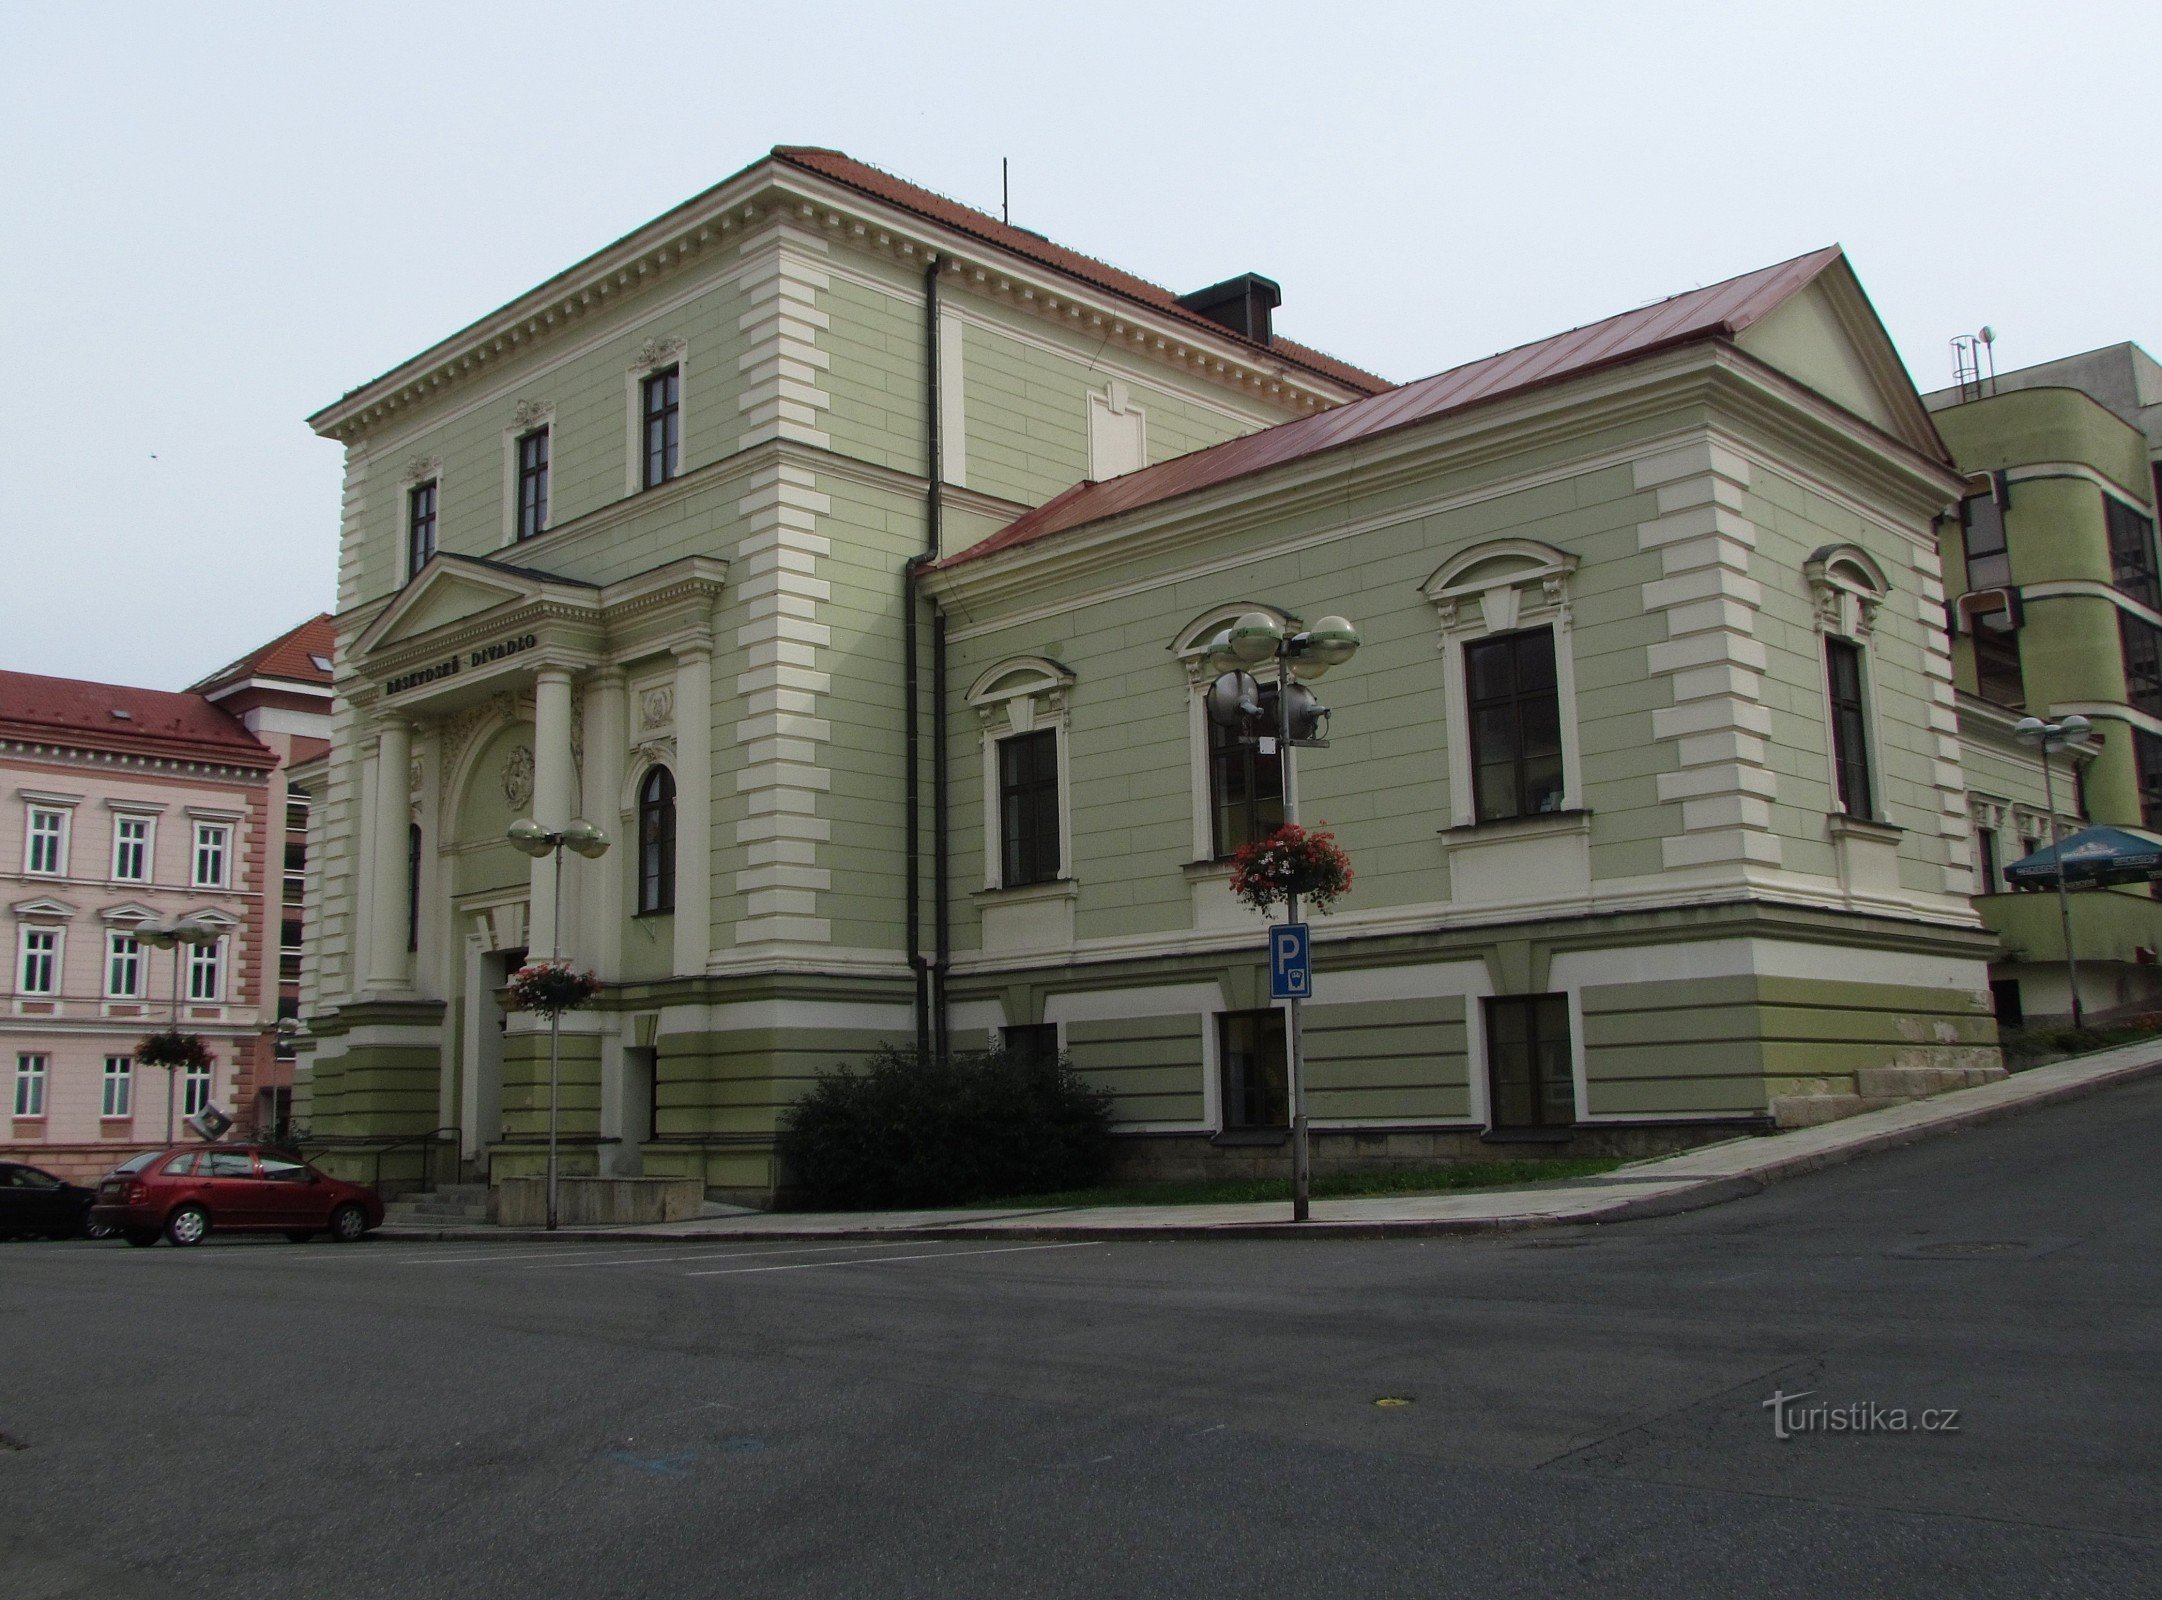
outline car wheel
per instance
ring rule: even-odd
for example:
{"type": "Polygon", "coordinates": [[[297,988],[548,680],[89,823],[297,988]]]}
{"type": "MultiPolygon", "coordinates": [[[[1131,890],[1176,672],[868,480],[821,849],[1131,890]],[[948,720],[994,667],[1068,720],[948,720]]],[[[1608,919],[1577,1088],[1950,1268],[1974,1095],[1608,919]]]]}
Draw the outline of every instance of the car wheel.
{"type": "Polygon", "coordinates": [[[308,1230],[295,1229],[286,1231],[285,1236],[291,1243],[302,1244],[307,1243],[314,1237],[313,1230],[308,1230]]]}
{"type": "Polygon", "coordinates": [[[367,1230],[367,1220],[364,1210],[359,1205],[347,1204],[336,1208],[330,1219],[330,1235],[335,1242],[346,1243],[354,1242],[362,1238],[367,1230]]]}
{"type": "Polygon", "coordinates": [[[110,1225],[85,1222],[82,1232],[83,1237],[93,1240],[104,1240],[114,1238],[118,1230],[110,1225]]]}
{"type": "Polygon", "coordinates": [[[210,1230],[210,1218],[200,1206],[186,1205],[176,1210],[168,1220],[164,1230],[165,1236],[174,1246],[186,1247],[198,1244],[210,1230]]]}
{"type": "Polygon", "coordinates": [[[155,1245],[161,1236],[161,1229],[127,1229],[124,1234],[128,1245],[136,1247],[147,1247],[155,1245]]]}

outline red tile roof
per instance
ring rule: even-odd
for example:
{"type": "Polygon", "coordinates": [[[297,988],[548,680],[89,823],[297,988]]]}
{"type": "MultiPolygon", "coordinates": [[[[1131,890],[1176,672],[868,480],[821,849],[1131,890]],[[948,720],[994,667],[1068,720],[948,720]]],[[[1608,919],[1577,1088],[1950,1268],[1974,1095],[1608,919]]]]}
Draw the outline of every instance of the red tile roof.
{"type": "Polygon", "coordinates": [[[273,767],[278,759],[236,719],[198,694],[145,689],[0,670],[0,737],[150,754],[192,756],[247,766],[273,767]]]}
{"type": "Polygon", "coordinates": [[[1270,353],[1288,363],[1370,396],[1391,389],[1389,381],[1296,342],[1273,337],[1265,343],[1251,340],[1178,303],[1174,292],[896,177],[838,151],[816,147],[775,146],[774,158],[1144,305],[1155,312],[1185,321],[1218,337],[1270,353]]]}
{"type": "Polygon", "coordinates": [[[317,658],[326,663],[334,659],[335,627],[329,614],[320,613],[190,686],[189,693],[210,693],[226,684],[254,677],[281,679],[328,688],[333,680],[329,668],[316,665],[317,658]]]}
{"type": "Polygon", "coordinates": [[[942,568],[964,564],[1064,531],[1511,395],[1687,343],[1712,338],[1735,338],[1844,257],[1834,246],[1412,382],[1387,393],[1293,420],[1103,482],[1084,481],[1017,519],[999,533],[939,564],[942,568]]]}

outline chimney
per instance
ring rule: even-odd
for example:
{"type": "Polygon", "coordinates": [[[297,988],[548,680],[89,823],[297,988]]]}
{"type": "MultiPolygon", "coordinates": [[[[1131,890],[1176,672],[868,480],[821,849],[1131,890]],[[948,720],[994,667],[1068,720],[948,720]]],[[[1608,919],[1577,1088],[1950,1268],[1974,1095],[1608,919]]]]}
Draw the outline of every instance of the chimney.
{"type": "Polygon", "coordinates": [[[1249,272],[1201,290],[1177,297],[1179,304],[1257,343],[1268,344],[1271,339],[1271,314],[1281,303],[1280,286],[1271,279],[1249,272]]]}

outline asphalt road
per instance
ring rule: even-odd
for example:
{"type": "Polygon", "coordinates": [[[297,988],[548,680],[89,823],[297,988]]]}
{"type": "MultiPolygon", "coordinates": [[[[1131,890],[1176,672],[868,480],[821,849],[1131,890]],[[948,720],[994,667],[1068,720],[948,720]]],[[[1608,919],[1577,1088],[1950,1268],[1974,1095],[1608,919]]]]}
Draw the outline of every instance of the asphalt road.
{"type": "Polygon", "coordinates": [[[1180,1243],[580,1246],[210,1243],[191,1251],[85,1244],[0,1247],[0,1596],[45,1597],[375,1597],[1158,1596],[2129,1596],[2162,1594],[2162,1202],[2162,1081],[2145,1082],[1781,1185],[1756,1199],[1672,1219],[1489,1240],[1180,1243]],[[1767,1398],[1807,1391],[1807,1407],[1905,1409],[1910,1432],[1775,1432],[1767,1398]],[[1952,1428],[1919,1432],[1922,1410],[1958,1412],[1952,1428]]]}

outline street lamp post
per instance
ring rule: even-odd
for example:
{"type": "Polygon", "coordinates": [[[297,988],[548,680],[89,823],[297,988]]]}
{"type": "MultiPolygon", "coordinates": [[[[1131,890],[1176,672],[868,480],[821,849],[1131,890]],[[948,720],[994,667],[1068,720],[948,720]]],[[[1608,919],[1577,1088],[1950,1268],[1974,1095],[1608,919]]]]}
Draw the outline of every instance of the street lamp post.
{"type": "MultiPolygon", "coordinates": [[[[2043,768],[2051,847],[2058,847],[2059,837],[2050,754],[2084,737],[2092,727],[2087,718],[2074,714],[2052,723],[2035,716],[2022,717],[2014,726],[2015,737],[2039,750],[2043,768]]],[[[2075,1030],[2083,1027],[2083,1012],[2062,851],[2058,849],[2055,860],[2055,884],[2068,972],[2071,1023],[2075,1030]]]]}
{"type": "MultiPolygon", "coordinates": [[[[566,847],[591,860],[604,855],[611,843],[600,829],[585,821],[573,821],[560,831],[550,831],[531,819],[520,819],[512,824],[506,834],[513,846],[535,859],[552,856],[554,881],[550,959],[561,960],[562,853],[566,847]]],[[[552,1232],[558,1228],[558,1113],[560,1061],[560,1007],[550,1013],[550,1050],[546,1184],[546,1228],[552,1232]]]]}
{"type": "MultiPolygon", "coordinates": [[[[1209,714],[1223,724],[1251,727],[1266,713],[1251,668],[1274,659],[1278,669],[1273,736],[1260,736],[1265,744],[1274,742],[1280,765],[1284,825],[1297,824],[1292,749],[1328,746],[1324,733],[1330,711],[1304,685],[1353,657],[1361,641],[1349,620],[1336,616],[1323,617],[1310,629],[1288,634],[1265,612],[1244,615],[1211,642],[1209,664],[1221,673],[1209,690],[1209,714]]],[[[1292,1220],[1308,1221],[1310,1206],[1310,1142],[1303,1055],[1302,1000],[1297,995],[1285,1000],[1287,1089],[1292,1133],[1292,1220]]],[[[1294,892],[1286,897],[1287,922],[1299,922],[1299,896],[1294,892]]]]}
{"type": "MultiPolygon", "coordinates": [[[[180,1028],[182,969],[186,961],[181,952],[183,948],[203,947],[215,943],[220,936],[216,928],[191,916],[183,916],[166,923],[144,923],[137,926],[132,936],[138,943],[173,952],[173,975],[171,1005],[171,1027],[176,1034],[180,1028]]],[[[175,1137],[175,1094],[177,1065],[165,1063],[168,1079],[166,1145],[172,1144],[175,1137]]]]}

